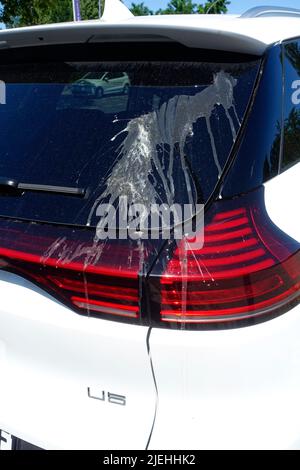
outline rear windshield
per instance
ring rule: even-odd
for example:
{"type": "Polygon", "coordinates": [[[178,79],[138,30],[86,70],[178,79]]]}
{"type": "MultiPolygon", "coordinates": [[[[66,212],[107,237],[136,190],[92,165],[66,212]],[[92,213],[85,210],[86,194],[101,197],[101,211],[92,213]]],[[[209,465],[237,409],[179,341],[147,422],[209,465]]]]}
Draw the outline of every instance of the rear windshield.
{"type": "Polygon", "coordinates": [[[0,187],[0,216],[58,223],[82,225],[93,225],[97,224],[96,207],[101,201],[116,204],[119,196],[126,196],[129,203],[151,204],[155,203],[182,204],[193,202],[204,203],[211,194],[221,174],[237,136],[253,89],[259,66],[259,60],[225,63],[166,60],[137,60],[133,61],[101,60],[101,47],[97,60],[76,60],[9,62],[0,64],[0,180],[11,179],[26,185],[44,185],[84,189],[84,197],[26,190],[18,195],[8,194],[0,187]]]}

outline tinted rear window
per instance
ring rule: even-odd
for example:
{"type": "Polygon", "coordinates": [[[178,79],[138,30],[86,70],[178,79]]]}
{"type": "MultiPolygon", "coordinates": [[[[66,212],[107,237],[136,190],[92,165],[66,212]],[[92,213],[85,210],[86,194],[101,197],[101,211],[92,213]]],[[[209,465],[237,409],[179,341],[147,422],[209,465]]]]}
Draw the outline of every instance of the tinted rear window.
{"type": "Polygon", "coordinates": [[[253,89],[259,66],[260,60],[215,62],[191,60],[101,60],[101,46],[96,58],[64,60],[1,62],[2,100],[5,104],[0,104],[0,177],[13,179],[22,183],[84,188],[87,196],[80,198],[58,194],[26,192],[17,197],[1,194],[0,199],[0,216],[78,225],[97,224],[95,210],[99,202],[116,202],[119,196],[127,196],[129,203],[174,203],[205,202],[212,192],[224,167],[239,130],[253,89]]]}
{"type": "Polygon", "coordinates": [[[284,45],[285,63],[285,91],[284,114],[284,134],[283,155],[281,169],[285,170],[289,168],[300,161],[300,101],[299,97],[300,77],[300,41],[298,40],[284,45]]]}

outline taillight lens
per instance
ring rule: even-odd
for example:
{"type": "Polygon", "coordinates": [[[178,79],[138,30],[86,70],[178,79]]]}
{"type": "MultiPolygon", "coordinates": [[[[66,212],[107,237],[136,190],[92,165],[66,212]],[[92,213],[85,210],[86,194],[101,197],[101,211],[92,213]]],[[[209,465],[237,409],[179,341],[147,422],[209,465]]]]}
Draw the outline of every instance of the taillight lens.
{"type": "Polygon", "coordinates": [[[219,201],[213,204],[205,219],[203,246],[199,248],[193,239],[183,239],[176,247],[167,261],[160,277],[160,321],[167,324],[193,324],[226,323],[246,319],[252,319],[281,312],[290,305],[298,302],[300,297],[300,257],[299,244],[280,231],[270,220],[265,209],[263,187],[250,194],[228,201],[219,201]]]}
{"type": "Polygon", "coordinates": [[[141,244],[129,240],[121,241],[115,240],[97,243],[94,239],[95,231],[83,230],[17,222],[9,223],[0,220],[0,267],[30,279],[43,288],[47,290],[61,301],[79,313],[123,321],[140,322],[140,285],[139,274],[142,270],[141,259],[143,265],[147,262],[149,251],[145,243],[141,244]]]}

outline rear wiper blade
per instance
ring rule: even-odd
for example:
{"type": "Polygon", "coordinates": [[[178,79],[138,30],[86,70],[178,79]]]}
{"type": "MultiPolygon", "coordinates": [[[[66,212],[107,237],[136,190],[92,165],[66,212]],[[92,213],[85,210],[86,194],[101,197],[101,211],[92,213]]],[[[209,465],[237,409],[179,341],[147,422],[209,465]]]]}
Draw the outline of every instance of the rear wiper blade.
{"type": "Polygon", "coordinates": [[[1,177],[0,178],[0,194],[7,193],[14,195],[18,195],[25,191],[34,192],[52,193],[56,194],[67,195],[71,196],[84,197],[86,190],[83,188],[66,187],[62,186],[44,185],[38,184],[24,183],[16,181],[17,180],[1,177]]]}

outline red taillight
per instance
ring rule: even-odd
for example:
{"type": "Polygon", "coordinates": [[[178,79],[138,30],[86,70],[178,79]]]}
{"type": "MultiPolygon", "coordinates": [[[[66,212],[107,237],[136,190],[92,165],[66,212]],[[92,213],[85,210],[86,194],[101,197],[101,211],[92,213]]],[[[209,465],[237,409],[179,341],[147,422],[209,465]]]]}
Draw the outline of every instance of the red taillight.
{"type": "Polygon", "coordinates": [[[115,240],[96,243],[93,238],[94,232],[80,229],[76,230],[44,226],[35,224],[26,229],[26,224],[18,223],[12,223],[8,224],[0,220],[0,267],[14,272],[30,279],[53,294],[60,300],[80,313],[98,316],[109,319],[140,320],[140,289],[139,284],[140,260],[146,261],[148,254],[146,249],[141,247],[137,242],[115,240]],[[61,235],[58,239],[54,237],[57,233],[61,235]]]}
{"type": "Polygon", "coordinates": [[[161,327],[196,328],[206,324],[221,327],[230,323],[247,319],[254,323],[259,318],[270,318],[287,310],[300,301],[300,244],[282,232],[271,222],[265,209],[263,187],[249,194],[227,201],[219,200],[212,205],[205,217],[204,243],[201,248],[202,234],[197,234],[194,239],[185,239],[179,242],[168,241],[164,253],[162,240],[154,241],[110,240],[103,242],[94,242],[95,231],[65,227],[0,220],[0,268],[14,272],[33,281],[78,313],[114,320],[161,327]],[[148,272],[150,266],[154,267],[148,272]]]}
{"type": "Polygon", "coordinates": [[[180,242],[174,251],[160,279],[160,320],[166,323],[209,323],[234,321],[274,312],[279,309],[300,298],[300,257],[299,244],[289,238],[275,227],[268,217],[264,207],[263,190],[258,190],[251,194],[231,201],[219,201],[214,204],[206,218],[203,247],[199,249],[191,240],[185,239],[180,242]]]}

